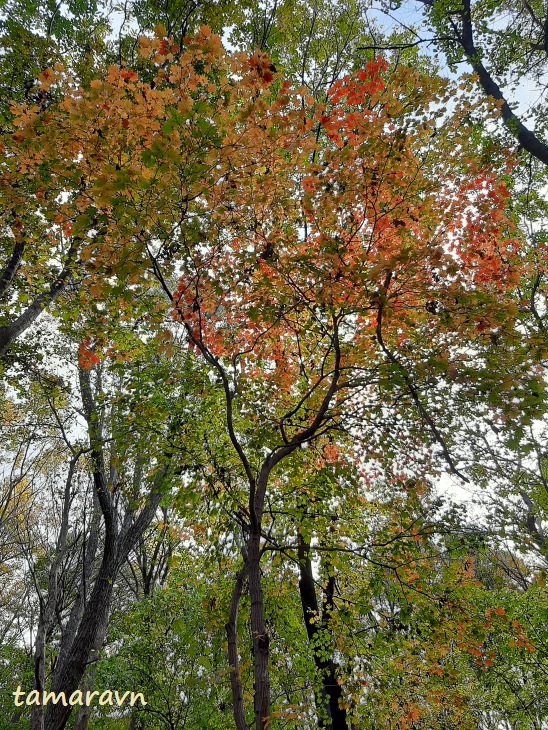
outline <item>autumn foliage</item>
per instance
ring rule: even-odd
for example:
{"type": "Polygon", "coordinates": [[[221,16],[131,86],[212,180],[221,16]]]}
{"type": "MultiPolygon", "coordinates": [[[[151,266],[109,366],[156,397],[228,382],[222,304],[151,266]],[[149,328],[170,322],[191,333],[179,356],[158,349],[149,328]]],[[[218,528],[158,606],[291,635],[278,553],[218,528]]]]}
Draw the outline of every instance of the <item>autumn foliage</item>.
{"type": "Polygon", "coordinates": [[[210,357],[236,366],[239,389],[253,412],[259,383],[264,394],[254,418],[267,419],[286,443],[304,424],[312,422],[318,407],[336,378],[331,406],[333,418],[348,418],[347,391],[366,388],[398,371],[401,378],[459,377],[459,367],[480,355],[495,332],[510,331],[516,308],[508,293],[519,275],[518,246],[504,210],[509,191],[460,136],[459,111],[442,126],[433,112],[436,96],[450,93],[441,83],[430,81],[407,69],[388,76],[386,62],[377,58],[361,71],[334,84],[327,104],[317,104],[301,90],[291,90],[286,83],[273,97],[260,96],[239,115],[237,127],[225,137],[222,155],[227,171],[202,195],[207,224],[205,240],[179,260],[180,278],[174,297],[174,318],[185,325],[191,345],[210,357]],[[392,368],[387,376],[383,363],[392,368]]]}
{"type": "MultiPolygon", "coordinates": [[[[518,239],[506,207],[508,192],[502,178],[509,169],[493,169],[464,129],[470,108],[447,83],[402,66],[393,71],[381,56],[334,83],[324,104],[279,78],[270,57],[261,52],[232,55],[224,51],[219,38],[204,27],[181,48],[159,30],[158,37],[139,39],[141,60],[135,69],[114,66],[84,89],[77,87],[60,65],[41,74],[40,87],[58,101],[13,108],[15,130],[3,143],[4,160],[0,164],[0,219],[3,224],[32,230],[43,255],[35,260],[37,271],[59,239],[78,250],[73,272],[79,283],[77,304],[65,317],[79,334],[78,366],[91,371],[103,358],[129,359],[124,329],[139,332],[163,355],[172,356],[174,333],[221,382],[227,433],[238,461],[238,525],[243,525],[255,666],[255,728],[269,727],[268,643],[260,570],[266,499],[283,492],[282,461],[314,444],[318,452],[304,465],[315,472],[343,461],[342,444],[376,430],[386,410],[418,423],[455,471],[436,417],[422,394],[442,382],[449,389],[484,375],[494,349],[516,337],[513,288],[523,272],[518,239]]],[[[419,705],[398,696],[399,728],[410,728],[422,715],[419,705]]],[[[344,455],[352,469],[372,456],[379,442],[362,438],[359,454],[344,455]]],[[[486,664],[489,660],[476,636],[472,642],[457,633],[461,648],[486,664]]],[[[419,572],[401,572],[415,590],[419,572]]],[[[442,604],[448,620],[455,622],[451,605],[442,604]]],[[[443,666],[443,651],[430,664],[443,666]]],[[[224,506],[236,520],[233,502],[224,506]]],[[[498,376],[488,371],[491,389],[498,376]]]]}

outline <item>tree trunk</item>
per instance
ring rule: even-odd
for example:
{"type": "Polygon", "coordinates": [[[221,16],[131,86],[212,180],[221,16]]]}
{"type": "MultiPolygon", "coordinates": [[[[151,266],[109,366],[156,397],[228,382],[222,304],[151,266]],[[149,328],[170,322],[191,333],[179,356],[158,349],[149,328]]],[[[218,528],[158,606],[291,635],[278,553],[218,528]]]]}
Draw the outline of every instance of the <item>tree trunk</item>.
{"type": "Polygon", "coordinates": [[[128,726],[128,730],[144,730],[144,725],[143,718],[138,712],[134,711],[130,717],[130,721],[128,726]]]}
{"type": "Polygon", "coordinates": [[[248,570],[249,588],[251,603],[251,626],[253,645],[254,667],[254,698],[255,730],[266,730],[270,723],[270,693],[269,670],[269,637],[267,633],[264,617],[264,603],[260,572],[260,528],[252,530],[249,540],[248,555],[248,570]]]}
{"type": "MultiPolygon", "coordinates": [[[[93,476],[94,488],[104,521],[105,532],[102,561],[90,598],[85,608],[75,637],[63,661],[59,661],[51,681],[51,690],[56,693],[64,692],[67,699],[78,689],[84,675],[91,651],[95,645],[101,628],[108,620],[109,606],[117,570],[118,548],[119,539],[114,506],[105,473],[100,427],[92,394],[89,372],[80,370],[79,375],[84,414],[87,422],[93,467],[93,476]]],[[[65,706],[59,702],[47,705],[44,723],[44,730],[64,730],[72,709],[71,705],[65,706]]]]}
{"type": "MultiPolygon", "coordinates": [[[[342,689],[337,680],[335,663],[330,659],[322,659],[315,645],[322,632],[328,631],[328,615],[320,615],[312,571],[312,564],[310,558],[310,544],[305,541],[300,533],[298,533],[298,552],[300,572],[299,589],[304,620],[308,638],[312,648],[314,662],[322,681],[322,690],[315,693],[318,712],[320,716],[320,727],[330,730],[349,730],[346,710],[339,705],[342,698],[342,689]],[[321,718],[325,711],[328,719],[321,718]]],[[[327,598],[324,614],[329,612],[331,598],[327,598]]]]}
{"type": "Polygon", "coordinates": [[[14,278],[21,263],[25,246],[25,242],[22,240],[18,240],[15,244],[12,253],[8,262],[0,276],[0,299],[4,296],[7,290],[14,278]]]}
{"type": "Polygon", "coordinates": [[[84,553],[81,577],[76,597],[66,625],[62,631],[61,641],[57,658],[57,663],[62,664],[72,645],[82,618],[85,606],[88,599],[88,593],[92,584],[92,574],[98,549],[101,530],[101,514],[97,497],[94,491],[93,498],[93,514],[87,542],[84,553]]]}
{"type": "MultiPolygon", "coordinates": [[[[79,689],[93,648],[102,642],[107,629],[110,605],[115,579],[120,567],[139,538],[149,525],[163,496],[159,488],[169,471],[169,460],[158,477],[158,482],[138,516],[131,509],[124,521],[125,529],[120,533],[117,527],[116,512],[106,476],[101,432],[91,388],[89,371],[80,370],[79,374],[83,408],[88,427],[93,467],[94,490],[104,523],[104,540],[102,560],[89,600],[84,599],[83,613],[73,640],[68,636],[52,677],[51,692],[65,692],[67,701],[72,693],[79,689]]],[[[44,730],[64,730],[72,710],[71,705],[65,706],[59,702],[55,704],[50,702],[47,706],[44,721],[44,730]]]]}
{"type": "Polygon", "coordinates": [[[248,726],[245,720],[243,694],[239,670],[239,664],[237,640],[237,619],[239,603],[242,594],[247,568],[245,563],[244,566],[238,574],[234,586],[232,594],[229,612],[229,619],[226,625],[226,629],[228,644],[228,655],[230,670],[230,676],[231,690],[233,705],[233,714],[237,730],[248,730],[248,726]]]}
{"type": "MultiPolygon", "coordinates": [[[[46,638],[46,628],[45,623],[44,608],[41,607],[38,623],[34,655],[34,689],[38,691],[41,702],[42,699],[45,681],[45,660],[46,638]]],[[[30,730],[43,730],[43,717],[42,704],[38,705],[33,705],[31,709],[30,730]]]]}
{"type": "MultiPolygon", "coordinates": [[[[64,491],[62,517],[54,557],[51,564],[48,577],[48,591],[47,596],[44,600],[39,594],[40,610],[35,643],[34,660],[34,689],[38,691],[41,701],[45,685],[45,661],[47,637],[53,623],[56,608],[59,597],[59,575],[67,547],[67,540],[71,501],[71,491],[73,475],[81,452],[73,453],[70,463],[64,491]]],[[[44,730],[42,705],[32,705],[30,730],[44,730]]]]}
{"type": "MultiPolygon", "coordinates": [[[[91,710],[90,706],[85,704],[78,707],[74,721],[73,730],[86,730],[91,710]]],[[[86,691],[92,692],[95,685],[96,665],[92,665],[92,667],[86,672],[84,680],[81,688],[84,699],[86,695],[86,691]]]]}
{"type": "MultiPolygon", "coordinates": [[[[56,693],[65,692],[67,701],[71,694],[78,689],[86,669],[91,650],[95,644],[100,629],[108,620],[109,606],[116,574],[117,561],[116,538],[112,532],[106,532],[102,563],[91,595],[85,610],[76,636],[63,664],[59,664],[52,681],[51,689],[56,693]]],[[[61,703],[48,703],[44,723],[44,730],[64,730],[72,710],[70,705],[66,707],[61,703]]]]}
{"type": "MultiPolygon", "coordinates": [[[[108,613],[106,613],[103,623],[99,628],[96,638],[95,644],[89,660],[94,662],[85,674],[82,688],[83,696],[88,691],[92,692],[94,690],[97,665],[96,663],[100,656],[106,636],[108,625],[108,613]]],[[[91,707],[86,704],[79,706],[75,719],[73,730],[86,730],[91,710],[91,707]]]]}

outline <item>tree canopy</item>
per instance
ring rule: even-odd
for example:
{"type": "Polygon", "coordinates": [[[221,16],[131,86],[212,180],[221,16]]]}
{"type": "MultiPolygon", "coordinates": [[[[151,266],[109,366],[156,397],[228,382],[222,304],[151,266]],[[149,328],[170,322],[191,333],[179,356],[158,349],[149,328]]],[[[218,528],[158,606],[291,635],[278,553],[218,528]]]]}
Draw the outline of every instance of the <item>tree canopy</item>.
{"type": "Polygon", "coordinates": [[[150,729],[441,730],[447,727],[538,730],[546,725],[546,425],[545,178],[543,101],[526,120],[511,95],[515,78],[539,79],[544,47],[544,9],[534,4],[422,2],[413,26],[399,27],[405,3],[367,7],[359,2],[139,2],[117,7],[99,3],[5,3],[0,34],[0,356],[1,370],[0,594],[0,727],[37,730],[150,729]],[[120,695],[141,692],[145,702],[120,703],[120,695]],[[465,60],[476,74],[455,78],[465,60]],[[440,56],[422,51],[436,43],[440,56]]]}

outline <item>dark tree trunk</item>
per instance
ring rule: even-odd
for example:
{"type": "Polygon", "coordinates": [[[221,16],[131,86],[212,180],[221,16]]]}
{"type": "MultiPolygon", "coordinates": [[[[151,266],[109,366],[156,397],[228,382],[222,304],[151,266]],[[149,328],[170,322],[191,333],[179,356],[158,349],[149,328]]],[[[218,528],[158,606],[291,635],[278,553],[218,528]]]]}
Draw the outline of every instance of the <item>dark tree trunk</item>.
{"type": "Polygon", "coordinates": [[[130,721],[128,726],[128,730],[144,730],[144,723],[143,718],[141,715],[134,711],[131,716],[130,721]]]}
{"type": "MultiPolygon", "coordinates": [[[[38,691],[40,699],[42,699],[45,682],[45,660],[46,638],[46,631],[44,611],[41,606],[35,642],[34,657],[34,689],[38,691]]],[[[43,713],[41,705],[33,705],[31,709],[30,730],[43,730],[43,713]]]]}
{"type": "Polygon", "coordinates": [[[63,664],[73,642],[82,618],[84,610],[92,584],[92,576],[99,544],[101,529],[101,512],[95,491],[93,497],[94,506],[89,535],[85,549],[83,559],[82,573],[76,597],[66,625],[62,630],[61,640],[56,663],[63,664]]]}
{"type": "MultiPolygon", "coordinates": [[[[320,718],[320,726],[329,730],[349,730],[346,710],[341,707],[342,689],[337,680],[335,663],[330,659],[322,659],[318,652],[315,645],[322,632],[329,631],[328,624],[328,617],[332,601],[332,596],[328,594],[321,617],[314,582],[310,557],[310,546],[299,532],[298,537],[298,552],[300,572],[299,589],[304,620],[308,638],[312,648],[314,661],[322,682],[322,690],[316,693],[316,701],[320,718]],[[325,711],[328,719],[321,718],[325,711]]],[[[328,587],[328,592],[333,589],[332,585],[328,587]]]]}
{"type": "MultiPolygon", "coordinates": [[[[64,558],[67,550],[67,540],[71,502],[71,495],[72,481],[75,469],[81,454],[77,452],[72,455],[65,484],[61,522],[54,557],[50,567],[48,579],[48,593],[45,599],[40,596],[40,611],[35,642],[34,659],[34,689],[38,691],[41,700],[45,686],[45,666],[47,637],[53,623],[57,604],[59,597],[59,576],[64,558]]],[[[41,705],[33,705],[31,709],[31,719],[30,726],[31,730],[43,730],[43,711],[41,705]]]]}
{"type": "MultiPolygon", "coordinates": [[[[76,636],[63,664],[59,664],[52,680],[51,689],[56,693],[65,692],[67,700],[72,693],[78,689],[84,675],[92,648],[95,645],[100,628],[108,619],[109,606],[116,574],[117,562],[117,549],[115,533],[106,531],[102,563],[91,595],[85,610],[76,636]]],[[[44,730],[64,730],[72,710],[71,706],[66,707],[60,703],[48,703],[44,721],[44,730]]]]}
{"type": "Polygon", "coordinates": [[[15,243],[15,244],[9,260],[6,266],[0,276],[0,298],[3,297],[16,274],[21,263],[24,251],[25,245],[24,241],[20,240],[15,243]]]}
{"type": "MultiPolygon", "coordinates": [[[[108,612],[102,625],[99,628],[94,646],[90,658],[93,663],[84,676],[84,681],[82,686],[83,696],[88,691],[92,692],[94,690],[97,665],[95,662],[99,659],[102,650],[106,635],[108,626],[108,612]]],[[[79,707],[75,719],[73,730],[87,730],[88,723],[91,710],[90,706],[85,704],[79,707]]]]}
{"type": "MultiPolygon", "coordinates": [[[[106,477],[102,446],[102,438],[92,393],[89,372],[81,370],[79,374],[83,407],[88,427],[93,467],[94,492],[101,511],[104,524],[104,539],[102,559],[89,599],[85,603],[82,616],[73,640],[69,643],[70,635],[65,643],[63,656],[59,658],[52,678],[51,689],[54,693],[64,692],[68,701],[71,694],[79,689],[92,652],[104,635],[108,625],[109,609],[115,580],[120,567],[141,535],[151,522],[162,496],[159,489],[150,494],[148,502],[137,517],[130,511],[124,521],[125,528],[122,533],[118,532],[115,508],[106,477]]],[[[47,706],[44,721],[44,730],[64,730],[73,709],[69,704],[66,708],[61,702],[54,704],[50,702],[47,706]]],[[[159,476],[159,481],[163,480],[169,470],[167,465],[159,476]]]]}
{"type": "Polygon", "coordinates": [[[518,118],[509,105],[501,89],[481,61],[481,54],[475,45],[472,21],[471,4],[470,0],[463,0],[462,8],[459,12],[462,23],[462,32],[460,32],[455,22],[451,20],[456,42],[460,44],[469,62],[477,76],[480,84],[485,94],[501,102],[501,116],[507,128],[518,141],[522,148],[541,161],[544,165],[548,165],[548,146],[518,118]]]}
{"type": "Polygon", "coordinates": [[[239,603],[243,590],[247,569],[245,564],[238,574],[233,589],[229,612],[229,618],[225,628],[226,629],[228,644],[228,655],[230,670],[230,678],[233,707],[233,714],[237,730],[249,730],[245,719],[243,694],[239,670],[239,664],[237,638],[237,619],[239,603]]]}
{"type": "Polygon", "coordinates": [[[251,626],[253,646],[254,668],[254,698],[255,730],[266,730],[270,724],[270,692],[269,669],[269,638],[266,628],[264,617],[264,603],[260,572],[260,530],[252,530],[248,545],[248,576],[251,605],[251,626]]]}
{"type": "MultiPolygon", "coordinates": [[[[202,353],[209,364],[216,369],[222,380],[226,403],[226,424],[229,437],[244,469],[249,485],[247,559],[248,580],[251,605],[251,625],[253,648],[254,682],[254,708],[255,730],[267,730],[271,727],[270,706],[269,652],[269,639],[264,614],[264,601],[260,571],[262,520],[269,478],[272,471],[278,464],[311,439],[323,425],[333,399],[336,395],[340,373],[340,362],[341,358],[337,317],[333,317],[333,333],[330,346],[333,356],[333,371],[329,386],[310,425],[288,439],[281,427],[284,444],[272,450],[263,462],[257,478],[234,429],[233,418],[233,394],[231,390],[231,380],[217,358],[209,352],[201,339],[196,337],[193,327],[187,322],[184,312],[178,308],[178,312],[186,328],[190,340],[202,353]]],[[[166,293],[173,298],[163,283],[166,293]]]]}

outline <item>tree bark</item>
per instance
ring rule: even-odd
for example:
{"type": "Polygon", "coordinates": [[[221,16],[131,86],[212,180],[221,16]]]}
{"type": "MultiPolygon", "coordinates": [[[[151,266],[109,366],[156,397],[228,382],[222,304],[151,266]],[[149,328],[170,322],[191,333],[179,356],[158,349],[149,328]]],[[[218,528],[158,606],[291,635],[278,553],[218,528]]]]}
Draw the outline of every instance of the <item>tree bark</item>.
{"type": "Polygon", "coordinates": [[[144,724],[143,717],[139,713],[134,711],[130,717],[130,721],[128,726],[128,730],[144,730],[144,724]]]}
{"type": "Polygon", "coordinates": [[[46,308],[58,297],[65,287],[72,275],[72,268],[78,247],[78,242],[73,241],[69,249],[66,261],[62,271],[55,282],[51,284],[50,288],[46,291],[38,295],[32,303],[12,322],[8,325],[0,327],[0,361],[7,359],[8,351],[13,343],[25,330],[29,328],[42,312],[46,308]]]}
{"type": "MultiPolygon", "coordinates": [[[[529,129],[523,124],[510,107],[502,91],[480,60],[480,56],[474,42],[470,0],[463,0],[460,15],[462,23],[462,33],[460,33],[455,23],[450,20],[457,43],[461,46],[468,61],[477,75],[481,86],[485,94],[501,102],[501,116],[506,126],[524,149],[544,164],[548,166],[548,146],[544,143],[529,129]]],[[[428,2],[427,5],[433,5],[433,2],[428,2]]]]}
{"type": "Polygon", "coordinates": [[[252,530],[248,545],[248,575],[251,606],[251,626],[253,646],[254,668],[254,698],[255,730],[266,730],[270,724],[270,692],[269,669],[269,639],[264,618],[264,602],[260,572],[260,527],[252,530]]]}
{"type": "Polygon", "coordinates": [[[92,576],[99,543],[101,528],[101,514],[97,497],[94,491],[93,496],[94,507],[89,534],[83,558],[82,573],[76,597],[66,625],[62,631],[61,641],[57,658],[57,663],[62,664],[70,650],[78,629],[88,597],[88,592],[92,584],[92,576]]]}
{"type": "MultiPolygon", "coordinates": [[[[45,659],[46,637],[46,622],[43,609],[41,606],[39,617],[35,642],[34,659],[34,689],[38,691],[41,700],[45,682],[45,659]]],[[[43,730],[43,715],[42,704],[38,705],[33,705],[31,709],[30,730],[43,730]]]]}
{"type": "MultiPolygon", "coordinates": [[[[88,660],[101,626],[108,620],[109,607],[116,574],[117,560],[117,543],[115,531],[111,528],[106,528],[102,563],[89,601],[85,608],[77,634],[63,664],[58,663],[58,668],[52,680],[51,689],[56,693],[65,692],[67,698],[78,689],[87,666],[88,660]]],[[[64,730],[72,710],[71,706],[66,707],[60,703],[55,704],[49,703],[47,707],[44,722],[44,730],[64,730]]]]}
{"type": "Polygon", "coordinates": [[[229,618],[225,627],[227,635],[228,645],[228,655],[230,670],[230,676],[231,690],[233,705],[233,714],[237,730],[248,730],[248,726],[245,720],[243,694],[239,670],[239,664],[237,638],[237,619],[239,604],[243,589],[247,570],[245,563],[237,576],[233,589],[229,612],[229,618]]]}
{"type": "MultiPolygon", "coordinates": [[[[108,625],[108,614],[106,614],[104,622],[99,628],[93,650],[90,657],[91,661],[96,662],[100,657],[107,631],[108,625]]],[[[75,719],[73,730],[86,730],[91,712],[91,707],[86,704],[83,706],[79,706],[75,719]]],[[[82,685],[82,689],[84,696],[86,691],[93,691],[95,684],[95,679],[97,664],[93,663],[84,676],[84,681],[82,685]]]]}
{"type": "Polygon", "coordinates": [[[22,260],[25,244],[23,240],[18,240],[15,244],[12,253],[8,262],[0,276],[0,298],[3,297],[16,274],[22,260]]]}
{"type": "MultiPolygon", "coordinates": [[[[148,503],[136,519],[128,520],[126,529],[123,534],[118,533],[115,508],[106,477],[102,446],[102,438],[97,414],[92,394],[89,371],[79,371],[83,408],[87,423],[92,457],[94,490],[101,512],[104,524],[104,539],[102,559],[89,600],[85,604],[81,620],[71,645],[66,645],[62,661],[58,660],[51,684],[51,690],[56,693],[64,692],[67,699],[81,684],[92,650],[96,646],[102,631],[106,631],[112,594],[117,573],[136,541],[150,523],[162,496],[157,489],[150,494],[148,503]]],[[[44,730],[64,730],[72,710],[71,706],[48,703],[44,720],[44,730]]],[[[169,470],[167,465],[158,478],[161,482],[169,470]]]]}
{"type": "MultiPolygon", "coordinates": [[[[81,454],[74,453],[69,465],[69,469],[65,484],[61,522],[56,546],[55,555],[50,567],[48,579],[48,593],[45,600],[39,595],[40,610],[35,643],[34,660],[34,689],[38,691],[40,698],[42,698],[45,685],[45,661],[47,637],[53,623],[56,607],[59,597],[59,575],[67,547],[67,540],[71,500],[71,492],[72,480],[76,466],[81,454]]],[[[31,711],[30,730],[43,730],[43,711],[41,705],[33,705],[31,711]]]]}
{"type": "MultiPolygon", "coordinates": [[[[316,701],[320,718],[320,727],[330,730],[349,730],[346,710],[341,707],[342,689],[337,680],[335,663],[330,659],[326,660],[321,658],[315,645],[322,632],[329,631],[328,622],[332,597],[328,594],[321,617],[313,577],[310,555],[310,544],[305,541],[302,535],[298,532],[298,553],[300,573],[299,589],[304,620],[308,638],[312,648],[314,662],[322,681],[322,692],[316,692],[316,701]],[[322,719],[323,709],[327,714],[327,720],[322,719]]],[[[327,589],[333,591],[333,584],[327,589]]]]}

